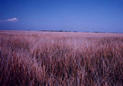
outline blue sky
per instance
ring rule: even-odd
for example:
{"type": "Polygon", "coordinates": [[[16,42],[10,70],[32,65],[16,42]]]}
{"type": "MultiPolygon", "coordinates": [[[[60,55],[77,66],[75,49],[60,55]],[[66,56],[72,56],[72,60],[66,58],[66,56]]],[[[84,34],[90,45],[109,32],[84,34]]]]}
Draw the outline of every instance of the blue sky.
{"type": "Polygon", "coordinates": [[[123,32],[123,0],[0,0],[0,30],[66,30],[73,31],[100,32],[123,32]]]}

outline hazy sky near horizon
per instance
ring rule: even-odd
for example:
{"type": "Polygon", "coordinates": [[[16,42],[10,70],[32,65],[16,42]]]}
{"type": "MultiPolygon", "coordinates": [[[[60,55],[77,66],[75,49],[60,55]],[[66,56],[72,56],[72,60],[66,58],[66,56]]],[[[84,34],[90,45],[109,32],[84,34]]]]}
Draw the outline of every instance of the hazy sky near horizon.
{"type": "Polygon", "coordinates": [[[103,32],[123,32],[123,0],[0,0],[0,30],[63,30],[76,31],[103,32]]]}

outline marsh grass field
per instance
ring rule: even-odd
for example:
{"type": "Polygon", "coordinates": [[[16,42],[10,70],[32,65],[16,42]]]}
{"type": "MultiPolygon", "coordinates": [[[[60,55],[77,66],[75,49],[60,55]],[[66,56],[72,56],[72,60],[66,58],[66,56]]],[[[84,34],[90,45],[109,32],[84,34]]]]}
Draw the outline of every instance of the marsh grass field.
{"type": "Polygon", "coordinates": [[[20,31],[0,31],[0,86],[123,86],[123,34],[117,33],[95,33],[73,32],[52,32],[20,31]]]}

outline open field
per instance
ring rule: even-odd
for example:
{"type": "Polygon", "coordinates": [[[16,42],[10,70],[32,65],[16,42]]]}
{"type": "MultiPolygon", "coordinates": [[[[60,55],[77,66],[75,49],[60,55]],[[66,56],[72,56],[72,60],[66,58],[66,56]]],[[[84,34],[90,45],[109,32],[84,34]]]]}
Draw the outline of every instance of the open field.
{"type": "Polygon", "coordinates": [[[46,32],[26,31],[0,31],[0,86],[123,86],[123,34],[109,33],[93,33],[71,32],[46,32]]]}

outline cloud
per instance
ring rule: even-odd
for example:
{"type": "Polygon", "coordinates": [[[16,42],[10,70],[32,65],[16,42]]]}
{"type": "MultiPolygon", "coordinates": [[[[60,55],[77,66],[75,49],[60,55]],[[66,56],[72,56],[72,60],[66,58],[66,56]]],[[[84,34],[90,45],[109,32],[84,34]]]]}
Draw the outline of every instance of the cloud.
{"type": "Polygon", "coordinates": [[[18,20],[19,19],[15,17],[13,18],[12,18],[0,20],[0,23],[9,22],[17,22],[18,20]]]}
{"type": "Polygon", "coordinates": [[[5,21],[11,22],[15,22],[19,20],[16,18],[10,18],[5,21]]]}

